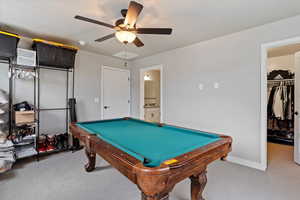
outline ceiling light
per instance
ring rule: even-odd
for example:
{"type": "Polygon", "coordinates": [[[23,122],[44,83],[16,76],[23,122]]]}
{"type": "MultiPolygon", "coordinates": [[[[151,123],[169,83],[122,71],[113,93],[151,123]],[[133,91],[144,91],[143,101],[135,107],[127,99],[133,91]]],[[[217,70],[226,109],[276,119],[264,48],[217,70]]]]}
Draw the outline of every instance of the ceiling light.
{"type": "Polygon", "coordinates": [[[149,81],[152,80],[150,76],[151,75],[145,75],[144,78],[145,81],[149,81]]]}
{"type": "Polygon", "coordinates": [[[115,34],[118,40],[123,43],[131,43],[135,40],[136,36],[134,33],[127,31],[117,31],[115,34]]]}

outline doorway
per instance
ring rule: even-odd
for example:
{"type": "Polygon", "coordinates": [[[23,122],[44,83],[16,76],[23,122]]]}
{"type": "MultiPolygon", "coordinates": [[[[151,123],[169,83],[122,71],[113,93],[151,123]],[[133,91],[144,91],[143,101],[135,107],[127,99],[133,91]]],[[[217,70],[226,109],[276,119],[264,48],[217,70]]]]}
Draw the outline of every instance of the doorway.
{"type": "Polygon", "coordinates": [[[101,119],[110,119],[126,117],[130,117],[130,71],[128,70],[103,66],[101,72],[101,119]]]}
{"type": "Polygon", "coordinates": [[[161,65],[159,66],[155,66],[147,68],[144,68],[140,70],[140,118],[147,121],[151,122],[155,122],[158,123],[163,121],[162,104],[162,77],[163,69],[161,65]]]}
{"type": "Polygon", "coordinates": [[[280,163],[289,162],[293,162],[294,135],[295,129],[294,123],[295,103],[295,57],[296,51],[300,51],[299,45],[295,44],[270,49],[268,50],[267,71],[268,71],[267,80],[268,99],[267,106],[267,114],[268,118],[267,120],[268,162],[269,166],[276,165],[280,165],[280,163]]]}
{"type": "Polygon", "coordinates": [[[262,45],[261,92],[261,110],[262,154],[262,166],[265,170],[269,166],[284,164],[283,162],[287,162],[291,165],[296,163],[300,164],[299,137],[300,132],[299,127],[299,115],[296,114],[300,107],[299,103],[300,96],[297,90],[299,87],[300,81],[300,38],[291,39],[262,45]]]}

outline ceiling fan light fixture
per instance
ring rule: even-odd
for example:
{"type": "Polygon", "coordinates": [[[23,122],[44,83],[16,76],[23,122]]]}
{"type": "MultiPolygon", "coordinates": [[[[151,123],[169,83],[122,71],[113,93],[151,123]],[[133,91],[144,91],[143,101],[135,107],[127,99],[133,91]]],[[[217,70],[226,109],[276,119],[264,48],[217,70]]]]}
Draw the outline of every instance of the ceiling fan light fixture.
{"type": "Polygon", "coordinates": [[[116,31],[103,37],[96,39],[95,42],[102,42],[115,37],[123,44],[132,43],[137,47],[143,47],[144,43],[141,40],[136,34],[144,34],[165,35],[169,35],[173,32],[171,28],[137,28],[136,24],[138,20],[140,14],[143,9],[143,5],[139,3],[138,4],[135,0],[131,0],[129,4],[128,9],[122,9],[121,12],[123,18],[117,20],[113,25],[100,21],[82,16],[78,15],[75,16],[75,19],[102,26],[112,29],[116,31]]]}
{"type": "Polygon", "coordinates": [[[117,31],[115,34],[116,37],[120,42],[125,43],[132,43],[136,38],[136,34],[132,33],[134,32],[126,31],[117,31]]]}

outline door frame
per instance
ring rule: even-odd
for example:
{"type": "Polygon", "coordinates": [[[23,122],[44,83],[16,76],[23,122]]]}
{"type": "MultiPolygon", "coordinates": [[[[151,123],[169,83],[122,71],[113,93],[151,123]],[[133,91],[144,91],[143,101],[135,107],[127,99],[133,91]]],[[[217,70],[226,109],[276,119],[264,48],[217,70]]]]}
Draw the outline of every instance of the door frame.
{"type": "Polygon", "coordinates": [[[163,65],[156,65],[154,66],[142,68],[140,70],[140,98],[139,109],[140,119],[144,120],[144,74],[146,71],[153,70],[160,70],[160,122],[163,122],[164,117],[163,108],[163,85],[164,81],[163,77],[163,65]]]}
{"type": "Polygon", "coordinates": [[[111,67],[103,65],[101,67],[101,78],[100,95],[100,107],[101,120],[105,119],[104,118],[104,72],[103,74],[104,70],[105,69],[117,71],[124,72],[128,73],[129,80],[129,110],[128,117],[130,116],[131,112],[131,86],[130,79],[131,75],[130,70],[126,69],[119,68],[115,67],[111,67]]]}
{"type": "Polygon", "coordinates": [[[291,38],[283,40],[276,41],[268,43],[265,43],[261,45],[261,67],[260,74],[261,72],[260,83],[260,124],[261,140],[260,138],[261,146],[261,158],[260,169],[266,171],[268,166],[267,145],[267,98],[268,100],[267,93],[267,69],[268,51],[269,49],[284,46],[293,44],[298,43],[300,43],[300,37],[293,37],[295,38],[291,38]]]}

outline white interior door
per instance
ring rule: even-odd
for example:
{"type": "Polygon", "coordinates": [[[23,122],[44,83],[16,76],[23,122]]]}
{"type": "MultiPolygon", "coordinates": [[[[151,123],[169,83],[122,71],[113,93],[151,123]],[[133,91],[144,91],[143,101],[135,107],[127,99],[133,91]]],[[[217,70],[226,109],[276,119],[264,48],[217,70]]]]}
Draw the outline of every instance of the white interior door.
{"type": "Polygon", "coordinates": [[[130,113],[130,71],[116,68],[102,67],[102,102],[102,119],[111,119],[116,118],[129,117],[130,113]]]}
{"type": "Polygon", "coordinates": [[[296,163],[300,164],[300,51],[295,54],[295,95],[295,120],[294,122],[295,126],[294,135],[295,139],[294,140],[295,145],[294,146],[294,158],[296,163]],[[299,114],[297,114],[298,112],[299,114]]]}

